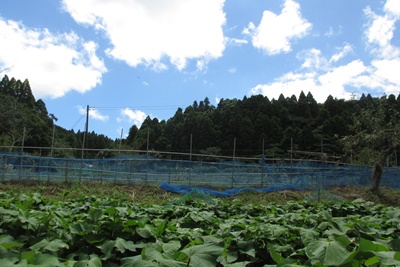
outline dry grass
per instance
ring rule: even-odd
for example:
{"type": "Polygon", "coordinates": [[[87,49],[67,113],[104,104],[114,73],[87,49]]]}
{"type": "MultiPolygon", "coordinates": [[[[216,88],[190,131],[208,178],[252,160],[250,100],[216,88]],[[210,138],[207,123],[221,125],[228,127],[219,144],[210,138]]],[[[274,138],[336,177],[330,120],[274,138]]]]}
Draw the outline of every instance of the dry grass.
{"type": "MultiPolygon", "coordinates": [[[[39,193],[47,199],[52,200],[69,200],[88,195],[99,197],[111,197],[115,198],[128,199],[134,202],[145,204],[152,204],[165,205],[170,203],[179,199],[182,195],[169,192],[162,190],[157,185],[139,185],[135,184],[129,185],[116,185],[108,183],[58,184],[30,183],[0,183],[0,191],[10,191],[19,194],[30,194],[35,192],[39,193]]],[[[384,188],[381,188],[379,195],[372,194],[366,187],[347,186],[345,187],[337,187],[326,190],[331,194],[346,201],[351,201],[360,198],[380,204],[395,206],[400,206],[400,190],[384,188]]],[[[263,204],[274,203],[283,204],[289,201],[302,201],[314,194],[314,191],[305,191],[286,190],[282,191],[269,193],[258,193],[250,191],[245,192],[233,197],[222,198],[221,201],[239,201],[245,204],[263,204]]]]}

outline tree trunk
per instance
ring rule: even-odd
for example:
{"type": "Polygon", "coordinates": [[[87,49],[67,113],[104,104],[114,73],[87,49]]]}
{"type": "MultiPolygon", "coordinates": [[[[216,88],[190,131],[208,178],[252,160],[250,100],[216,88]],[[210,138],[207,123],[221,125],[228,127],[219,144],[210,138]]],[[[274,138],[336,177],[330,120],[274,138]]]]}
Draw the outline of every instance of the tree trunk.
{"type": "Polygon", "coordinates": [[[381,180],[381,178],[383,171],[383,164],[380,162],[379,162],[375,164],[372,179],[372,184],[371,191],[376,194],[379,192],[379,188],[381,180]]]}
{"type": "Polygon", "coordinates": [[[372,179],[372,185],[370,191],[376,194],[380,193],[379,192],[379,188],[381,180],[381,177],[383,173],[384,166],[386,162],[388,157],[394,152],[397,147],[397,145],[392,145],[394,146],[391,146],[387,149],[384,152],[380,160],[375,164],[372,179]]]}

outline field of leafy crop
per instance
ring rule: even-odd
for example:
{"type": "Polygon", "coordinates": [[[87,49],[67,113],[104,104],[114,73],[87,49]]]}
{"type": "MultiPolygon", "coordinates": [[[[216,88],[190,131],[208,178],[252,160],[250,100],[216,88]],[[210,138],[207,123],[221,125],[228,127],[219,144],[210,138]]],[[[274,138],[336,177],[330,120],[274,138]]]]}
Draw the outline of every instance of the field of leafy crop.
{"type": "Polygon", "coordinates": [[[284,205],[244,205],[238,202],[224,202],[216,200],[210,203],[186,199],[183,203],[164,206],[136,204],[129,201],[108,198],[84,197],[71,201],[47,201],[38,194],[26,195],[16,195],[9,193],[0,193],[0,266],[139,266],[165,266],[169,267],[184,266],[324,266],[400,266],[400,208],[378,206],[370,202],[356,201],[346,203],[314,204],[303,202],[290,202],[284,205]]]}

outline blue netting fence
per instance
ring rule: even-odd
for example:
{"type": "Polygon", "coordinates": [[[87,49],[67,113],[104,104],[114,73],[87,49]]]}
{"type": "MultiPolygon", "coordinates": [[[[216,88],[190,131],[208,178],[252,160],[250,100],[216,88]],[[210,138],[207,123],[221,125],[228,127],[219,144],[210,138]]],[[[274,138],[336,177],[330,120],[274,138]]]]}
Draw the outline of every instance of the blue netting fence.
{"type": "MultiPolygon", "coordinates": [[[[35,156],[20,152],[0,152],[0,178],[1,182],[16,181],[49,182],[53,183],[62,182],[72,183],[77,182],[108,182],[134,184],[158,184],[167,183],[171,185],[180,185],[210,188],[238,188],[249,187],[253,188],[282,187],[294,189],[311,189],[345,185],[358,185],[367,186],[371,184],[372,166],[349,165],[303,160],[282,160],[271,163],[254,159],[254,163],[247,163],[236,161],[211,162],[183,160],[161,159],[145,155],[120,155],[114,158],[102,159],[55,158],[35,156]]],[[[385,167],[383,175],[381,186],[400,189],[400,167],[385,167]]]]}

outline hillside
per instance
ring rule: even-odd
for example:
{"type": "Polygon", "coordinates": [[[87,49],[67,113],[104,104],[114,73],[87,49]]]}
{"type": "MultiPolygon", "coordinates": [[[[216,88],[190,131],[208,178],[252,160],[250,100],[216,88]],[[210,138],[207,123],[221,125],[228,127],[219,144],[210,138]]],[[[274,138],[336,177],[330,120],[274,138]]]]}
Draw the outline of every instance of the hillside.
{"type": "MultiPolygon", "coordinates": [[[[25,146],[24,152],[45,156],[50,156],[50,147],[63,148],[54,150],[52,157],[71,157],[80,158],[83,139],[88,150],[83,156],[87,158],[116,156],[116,149],[171,152],[170,158],[182,159],[178,153],[186,153],[227,156],[252,157],[287,158],[291,157],[330,160],[350,163],[373,164],[379,159],[379,155],[393,142],[393,135],[388,136],[400,123],[400,96],[389,95],[381,98],[374,98],[370,95],[362,95],[360,99],[347,101],[329,96],[324,103],[317,103],[311,93],[302,93],[298,96],[282,96],[271,100],[261,95],[246,96],[241,99],[221,99],[217,106],[211,105],[208,97],[185,108],[178,108],[174,116],[165,121],[147,117],[139,127],[132,125],[126,138],[122,140],[112,140],[105,136],[94,132],[87,133],[65,129],[57,125],[57,116],[48,111],[43,100],[34,98],[28,80],[24,82],[5,76],[0,83],[0,96],[4,99],[0,103],[0,145],[5,150],[12,150],[16,147],[25,146]]],[[[398,166],[400,160],[395,155],[398,149],[393,147],[387,162],[391,166],[398,166]]]]}

